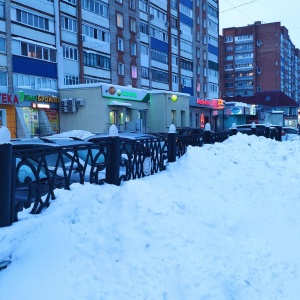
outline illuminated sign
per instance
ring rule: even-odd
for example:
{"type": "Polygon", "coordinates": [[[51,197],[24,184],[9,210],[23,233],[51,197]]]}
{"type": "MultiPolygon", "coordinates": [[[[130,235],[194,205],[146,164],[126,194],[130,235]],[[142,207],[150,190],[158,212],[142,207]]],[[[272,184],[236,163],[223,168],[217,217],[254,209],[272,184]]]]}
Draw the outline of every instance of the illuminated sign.
{"type": "Polygon", "coordinates": [[[197,98],[196,101],[197,104],[211,108],[216,109],[223,109],[224,107],[224,103],[222,99],[201,99],[197,98]]]}
{"type": "Polygon", "coordinates": [[[117,86],[103,84],[102,87],[102,95],[103,97],[112,98],[117,98],[136,101],[141,101],[144,99],[148,92],[146,91],[132,88],[117,86]]]}
{"type": "Polygon", "coordinates": [[[47,96],[41,95],[35,95],[27,94],[21,91],[19,92],[18,93],[20,101],[21,102],[27,101],[34,102],[38,102],[55,103],[55,104],[59,103],[60,99],[58,97],[51,95],[45,95],[47,96]]]}
{"type": "Polygon", "coordinates": [[[178,100],[178,96],[174,94],[171,96],[171,100],[174,102],[176,102],[178,100]]]}
{"type": "Polygon", "coordinates": [[[32,103],[32,108],[40,108],[49,109],[50,108],[50,104],[40,103],[34,103],[36,102],[32,103]]]}
{"type": "Polygon", "coordinates": [[[234,107],[231,108],[231,113],[234,115],[242,114],[243,112],[243,108],[234,106],[234,107]]]}
{"type": "Polygon", "coordinates": [[[19,102],[18,96],[16,94],[0,93],[0,102],[3,104],[18,104],[19,102]]]}

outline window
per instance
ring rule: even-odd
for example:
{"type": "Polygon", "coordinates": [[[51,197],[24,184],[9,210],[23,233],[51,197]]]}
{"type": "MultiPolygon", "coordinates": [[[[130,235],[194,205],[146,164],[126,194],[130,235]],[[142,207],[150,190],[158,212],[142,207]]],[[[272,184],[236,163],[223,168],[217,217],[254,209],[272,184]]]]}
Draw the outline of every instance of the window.
{"type": "Polygon", "coordinates": [[[124,42],[123,38],[119,38],[117,39],[118,43],[117,41],[118,50],[120,51],[124,51],[124,42]]]}
{"type": "Polygon", "coordinates": [[[140,49],[141,53],[141,54],[148,55],[149,53],[149,46],[145,44],[141,44],[141,51],[140,49]]]}
{"type": "Polygon", "coordinates": [[[6,42],[5,38],[0,37],[0,53],[6,53],[6,42]]]}
{"type": "Polygon", "coordinates": [[[51,49],[37,45],[32,44],[23,42],[21,42],[21,55],[25,56],[39,59],[54,62],[56,62],[56,51],[53,49],[51,49]]]}
{"type": "Polygon", "coordinates": [[[40,77],[14,73],[13,76],[13,85],[14,87],[25,86],[29,87],[33,89],[43,90],[44,89],[48,89],[57,90],[57,80],[52,78],[50,78],[40,77]]]}
{"type": "Polygon", "coordinates": [[[159,62],[167,64],[168,62],[168,54],[164,52],[154,49],[152,49],[151,52],[151,59],[159,62]]]}
{"type": "Polygon", "coordinates": [[[172,46],[176,47],[177,49],[178,45],[178,38],[176,36],[172,36],[171,38],[171,42],[172,46]]]}
{"type": "Polygon", "coordinates": [[[136,56],[137,54],[137,44],[135,43],[131,43],[131,54],[132,56],[136,56]]]}
{"type": "Polygon", "coordinates": [[[147,79],[149,79],[149,68],[145,67],[141,67],[141,77],[147,79]]]}
{"type": "Polygon", "coordinates": [[[172,55],[172,65],[177,66],[178,66],[178,56],[173,54],[172,55]]]}
{"type": "Polygon", "coordinates": [[[130,31],[135,32],[136,32],[136,21],[132,19],[130,19],[130,31]]]}
{"type": "Polygon", "coordinates": [[[82,8],[90,11],[103,17],[108,18],[108,5],[96,0],[81,0],[82,6],[82,8]]]}
{"type": "Polygon", "coordinates": [[[122,28],[124,27],[123,20],[123,15],[122,15],[118,13],[117,14],[117,27],[122,28]]]}
{"type": "Polygon", "coordinates": [[[180,12],[189,17],[192,18],[193,14],[192,8],[191,10],[190,8],[186,6],[181,3],[180,2],[179,7],[180,12]]]}
{"type": "Polygon", "coordinates": [[[98,40],[109,43],[110,41],[110,35],[108,31],[109,30],[94,27],[84,24],[82,26],[82,33],[85,35],[98,40]]]}
{"type": "Polygon", "coordinates": [[[168,21],[167,20],[167,14],[163,11],[155,7],[151,6],[150,7],[150,15],[154,15],[152,16],[157,20],[164,22],[168,21]]]}
{"type": "Polygon", "coordinates": [[[148,4],[147,2],[149,1],[145,0],[140,0],[139,2],[139,6],[140,10],[147,13],[148,11],[148,4]]]}
{"type": "Polygon", "coordinates": [[[63,45],[63,57],[69,59],[77,61],[78,59],[78,52],[77,48],[65,45],[63,45]]]}
{"type": "Polygon", "coordinates": [[[131,66],[131,77],[133,78],[137,78],[137,67],[135,66],[131,66]]]}
{"type": "Polygon", "coordinates": [[[5,13],[4,4],[3,2],[0,2],[0,18],[4,18],[5,17],[5,13]]]}
{"type": "Polygon", "coordinates": [[[155,69],[151,69],[152,80],[158,82],[164,83],[168,83],[168,72],[163,70],[155,69]]]}
{"type": "Polygon", "coordinates": [[[77,32],[77,22],[76,20],[65,16],[61,16],[61,28],[69,31],[76,32],[77,32]]]}
{"type": "Polygon", "coordinates": [[[171,0],[171,8],[177,10],[177,0],[171,0]]]}
{"type": "Polygon", "coordinates": [[[183,76],[181,78],[181,84],[185,87],[192,87],[192,80],[193,82],[192,78],[183,76]]]}
{"type": "Polygon", "coordinates": [[[181,57],[180,65],[181,69],[192,71],[193,69],[193,62],[191,61],[187,61],[189,60],[183,59],[181,57]]]}
{"type": "Polygon", "coordinates": [[[151,27],[150,30],[150,35],[155,38],[165,42],[168,42],[168,36],[167,32],[160,29],[156,27],[151,27]]]}
{"type": "Polygon", "coordinates": [[[125,65],[122,63],[118,63],[118,74],[120,75],[124,75],[125,73],[125,65]]]}
{"type": "Polygon", "coordinates": [[[180,42],[181,51],[192,54],[193,52],[193,48],[192,43],[182,40],[180,42]]]}
{"type": "Polygon", "coordinates": [[[215,18],[218,18],[218,11],[214,8],[212,6],[208,5],[208,10],[207,10],[209,15],[210,15],[215,18]]]}
{"type": "Polygon", "coordinates": [[[172,83],[178,84],[178,75],[176,74],[172,74],[172,83]]]}
{"type": "Polygon", "coordinates": [[[148,24],[144,22],[141,21],[140,24],[140,33],[145,34],[149,35],[147,34],[149,34],[148,28],[148,24]]]}
{"type": "Polygon", "coordinates": [[[75,85],[79,84],[79,77],[74,75],[65,74],[64,77],[64,85],[75,85]]]}
{"type": "Polygon", "coordinates": [[[17,21],[23,23],[21,24],[26,24],[30,26],[45,30],[49,31],[49,20],[43,17],[33,14],[20,10],[21,9],[16,9],[16,19],[17,21]]]}
{"type": "Polygon", "coordinates": [[[7,86],[7,73],[5,72],[0,72],[0,86],[7,86]]]}
{"type": "Polygon", "coordinates": [[[225,44],[226,43],[231,42],[233,42],[233,37],[231,36],[225,36],[224,39],[225,44]]]}
{"type": "Polygon", "coordinates": [[[103,69],[110,70],[111,66],[110,58],[99,54],[93,53],[89,53],[84,51],[83,54],[83,59],[84,65],[103,69]]]}
{"type": "Polygon", "coordinates": [[[135,10],[136,8],[136,0],[129,0],[129,7],[131,10],[135,10]]]}
{"type": "Polygon", "coordinates": [[[123,0],[114,0],[118,3],[123,4],[123,0]]]}
{"type": "Polygon", "coordinates": [[[178,28],[178,20],[176,18],[172,17],[171,18],[171,27],[174,28],[178,28]]]}

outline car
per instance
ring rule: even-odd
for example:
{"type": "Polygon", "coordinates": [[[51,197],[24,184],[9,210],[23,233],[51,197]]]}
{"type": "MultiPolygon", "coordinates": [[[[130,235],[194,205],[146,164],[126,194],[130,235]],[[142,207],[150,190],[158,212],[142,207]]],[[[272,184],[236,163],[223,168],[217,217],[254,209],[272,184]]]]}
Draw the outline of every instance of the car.
{"type": "Polygon", "coordinates": [[[282,127],[282,141],[289,141],[297,139],[299,139],[299,130],[297,128],[293,127],[282,127]]]}
{"type": "Polygon", "coordinates": [[[179,127],[177,128],[176,129],[176,133],[179,135],[195,135],[202,134],[204,133],[204,129],[197,127],[179,127]]]}
{"type": "Polygon", "coordinates": [[[253,123],[251,124],[244,124],[236,125],[237,130],[240,132],[247,133],[246,130],[250,131],[253,129],[251,128],[256,128],[256,135],[259,136],[265,136],[266,129],[269,128],[270,130],[270,138],[275,138],[277,130],[276,127],[270,124],[257,124],[253,123]]]}

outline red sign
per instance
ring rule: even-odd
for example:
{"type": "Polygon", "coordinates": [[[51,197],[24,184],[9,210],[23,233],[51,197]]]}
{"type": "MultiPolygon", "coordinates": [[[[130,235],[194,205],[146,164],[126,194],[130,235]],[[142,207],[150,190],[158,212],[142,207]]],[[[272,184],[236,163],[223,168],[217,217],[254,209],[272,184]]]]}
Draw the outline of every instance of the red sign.
{"type": "Polygon", "coordinates": [[[0,103],[5,104],[17,104],[19,103],[18,96],[16,94],[0,93],[0,103]]]}
{"type": "Polygon", "coordinates": [[[222,99],[210,99],[212,100],[204,99],[197,99],[196,102],[197,104],[205,106],[216,109],[222,109],[224,108],[224,104],[222,99]]]}

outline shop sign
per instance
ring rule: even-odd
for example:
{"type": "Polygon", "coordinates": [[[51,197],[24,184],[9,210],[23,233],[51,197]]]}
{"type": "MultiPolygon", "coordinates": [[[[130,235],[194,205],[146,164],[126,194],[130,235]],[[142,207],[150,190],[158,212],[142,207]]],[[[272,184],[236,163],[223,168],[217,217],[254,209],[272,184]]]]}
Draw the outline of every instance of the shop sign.
{"type": "Polygon", "coordinates": [[[4,93],[0,93],[0,102],[3,104],[18,104],[19,102],[18,95],[14,94],[4,93]]]}
{"type": "Polygon", "coordinates": [[[208,108],[219,109],[223,109],[224,107],[224,103],[222,99],[201,99],[197,98],[196,101],[197,104],[208,107],[208,108]]]}
{"type": "Polygon", "coordinates": [[[18,92],[20,102],[28,101],[33,102],[38,102],[53,103],[58,104],[60,100],[58,97],[51,95],[35,95],[27,94],[22,91],[18,92]]]}
{"type": "Polygon", "coordinates": [[[103,97],[112,98],[117,98],[129,100],[138,101],[142,101],[147,94],[147,91],[144,91],[131,88],[128,88],[120,86],[106,85],[102,85],[102,95],[103,97]]]}
{"type": "Polygon", "coordinates": [[[234,115],[238,115],[243,114],[243,107],[237,107],[235,106],[231,108],[231,113],[234,115]]]}

